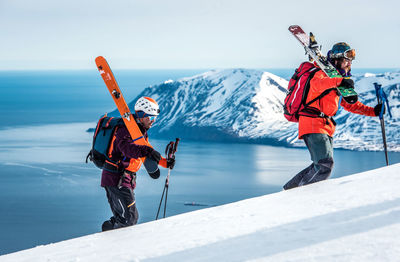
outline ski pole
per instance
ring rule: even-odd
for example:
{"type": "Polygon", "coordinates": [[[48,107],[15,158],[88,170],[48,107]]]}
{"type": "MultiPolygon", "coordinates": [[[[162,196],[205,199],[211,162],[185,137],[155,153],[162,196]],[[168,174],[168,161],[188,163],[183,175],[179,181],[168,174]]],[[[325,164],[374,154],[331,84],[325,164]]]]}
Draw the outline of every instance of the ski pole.
{"type": "Polygon", "coordinates": [[[167,217],[166,216],[167,200],[168,195],[169,183],[169,178],[171,169],[168,169],[168,173],[167,177],[166,186],[165,185],[166,189],[166,192],[164,206],[164,211],[163,218],[167,217]]]}
{"type": "MultiPolygon", "coordinates": [[[[180,140],[181,139],[177,138],[176,139],[175,143],[171,142],[170,145],[167,156],[167,159],[175,159],[175,152],[176,154],[178,144],[180,140]]],[[[166,193],[164,207],[164,219],[166,215],[166,213],[167,201],[169,185],[169,180],[171,169],[170,167],[168,170],[168,173],[166,181],[166,193]]],[[[167,153],[167,150],[166,151],[167,153]]]]}
{"type": "Polygon", "coordinates": [[[161,199],[159,205],[156,217],[156,220],[158,220],[158,218],[162,202],[164,197],[164,192],[165,194],[164,211],[164,215],[163,218],[165,218],[166,212],[167,197],[168,193],[169,183],[170,170],[172,169],[168,169],[168,174],[165,183],[161,199]]]}
{"type": "Polygon", "coordinates": [[[162,201],[163,200],[166,187],[165,185],[163,191],[162,195],[158,209],[156,217],[156,221],[158,219],[159,213],[161,207],[162,201]]]}
{"type": "MultiPolygon", "coordinates": [[[[168,170],[168,175],[167,175],[163,191],[158,210],[156,217],[156,221],[158,219],[159,213],[164,196],[164,192],[165,193],[164,212],[163,217],[164,219],[166,215],[167,201],[169,185],[169,180],[171,169],[170,167],[168,170]]],[[[176,154],[178,144],[180,140],[179,138],[176,138],[175,144],[172,140],[169,144],[168,144],[165,151],[167,158],[167,160],[171,159],[175,159],[175,152],[176,154]]]]}
{"type": "Polygon", "coordinates": [[[383,90],[382,89],[382,85],[377,83],[374,83],[375,88],[376,92],[377,100],[378,104],[382,104],[382,107],[379,115],[381,127],[382,136],[384,148],[386,164],[388,167],[389,163],[387,147],[386,136],[385,130],[384,117],[383,115],[385,107],[385,102],[386,102],[388,109],[389,114],[391,118],[391,115],[387,97],[383,90]]]}

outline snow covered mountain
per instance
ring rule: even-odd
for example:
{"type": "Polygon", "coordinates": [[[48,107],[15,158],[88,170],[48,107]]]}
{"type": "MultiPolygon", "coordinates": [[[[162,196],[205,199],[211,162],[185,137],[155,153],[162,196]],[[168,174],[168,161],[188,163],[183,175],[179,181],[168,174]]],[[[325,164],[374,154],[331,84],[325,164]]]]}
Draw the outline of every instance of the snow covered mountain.
{"type": "Polygon", "coordinates": [[[400,164],[386,167],[336,179],[329,180],[294,189],[183,214],[126,228],[90,235],[0,256],[0,261],[8,262],[37,261],[122,261],[275,261],[398,261],[400,256],[400,193],[398,189],[400,164]]]}
{"type": "MultiPolygon", "coordinates": [[[[160,85],[147,88],[138,96],[150,96],[157,100],[162,111],[151,131],[160,135],[173,137],[178,136],[194,139],[224,141],[249,141],[271,143],[281,143],[294,134],[297,126],[285,120],[282,113],[282,103],[285,96],[287,81],[270,73],[255,70],[237,69],[227,69],[225,70],[215,70],[191,77],[174,81],[170,80],[160,85]]],[[[135,99],[129,106],[133,108],[135,99]]]]}
{"type": "MultiPolygon", "coordinates": [[[[177,81],[168,80],[162,84],[147,88],[139,96],[150,96],[157,100],[162,111],[159,117],[151,130],[152,136],[173,138],[177,137],[213,141],[238,141],[297,146],[303,146],[302,142],[297,140],[297,124],[288,122],[283,116],[283,101],[285,97],[288,82],[284,79],[270,73],[256,70],[240,69],[212,70],[211,71],[191,77],[184,78],[177,81]]],[[[379,75],[367,74],[355,77],[356,86],[361,101],[373,107],[376,103],[376,98],[373,83],[376,82],[382,85],[390,100],[393,119],[386,119],[386,126],[389,150],[400,151],[400,131],[398,121],[400,117],[399,105],[400,89],[400,72],[393,72],[379,75]]],[[[335,146],[340,148],[364,150],[382,150],[382,142],[379,119],[355,115],[340,109],[336,118],[338,124],[335,136],[335,146]]],[[[134,107],[135,98],[130,104],[130,108],[134,107]]]]}
{"type": "MultiPolygon", "coordinates": [[[[392,119],[386,112],[385,119],[385,126],[388,148],[392,151],[400,151],[400,72],[394,72],[377,75],[369,74],[355,77],[355,86],[360,95],[360,101],[369,106],[375,106],[377,102],[376,95],[373,83],[380,83],[385,92],[388,97],[392,119]]],[[[378,117],[373,118],[361,116],[356,114],[351,114],[341,108],[335,118],[337,123],[337,130],[335,134],[335,144],[339,145],[343,148],[362,150],[382,150],[383,146],[380,121],[378,117]]]]}

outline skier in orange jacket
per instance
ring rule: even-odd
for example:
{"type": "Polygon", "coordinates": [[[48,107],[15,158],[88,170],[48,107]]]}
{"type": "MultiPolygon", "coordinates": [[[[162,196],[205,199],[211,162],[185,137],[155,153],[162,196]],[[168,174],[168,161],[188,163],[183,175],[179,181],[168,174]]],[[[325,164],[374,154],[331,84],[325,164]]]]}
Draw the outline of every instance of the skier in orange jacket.
{"type": "MultiPolygon", "coordinates": [[[[175,159],[164,159],[159,152],[148,146],[135,144],[126,126],[125,125],[117,129],[112,142],[111,153],[111,157],[118,165],[117,172],[113,172],[106,168],[103,168],[101,182],[101,186],[105,188],[106,194],[113,216],[102,224],[102,231],[105,231],[137,224],[139,215],[136,204],[134,189],[136,188],[136,173],[140,168],[146,157],[151,158],[163,167],[173,169],[175,163],[175,159]]],[[[152,126],[160,112],[158,104],[154,99],[147,97],[140,97],[135,104],[135,113],[133,116],[137,123],[146,141],[148,141],[148,131],[152,126]]],[[[158,179],[160,175],[159,173],[149,174],[153,179],[158,179]]]]}
{"type": "MultiPolygon", "coordinates": [[[[347,88],[354,88],[354,82],[350,78],[352,61],[355,57],[355,52],[348,44],[341,42],[334,45],[328,53],[328,58],[344,78],[330,78],[321,70],[316,73],[310,82],[310,87],[306,103],[322,94],[325,90],[332,89],[328,94],[310,104],[310,108],[316,112],[321,113],[319,117],[299,116],[299,139],[303,139],[311,155],[312,164],[300,172],[284,185],[285,190],[308,184],[318,182],[327,179],[330,175],[333,168],[333,136],[336,124],[333,118],[339,108],[340,93],[334,87],[343,86],[347,88]]],[[[381,103],[374,107],[370,107],[363,104],[360,101],[350,104],[343,99],[340,104],[347,111],[358,114],[368,116],[378,116],[382,108],[381,103]]]]}

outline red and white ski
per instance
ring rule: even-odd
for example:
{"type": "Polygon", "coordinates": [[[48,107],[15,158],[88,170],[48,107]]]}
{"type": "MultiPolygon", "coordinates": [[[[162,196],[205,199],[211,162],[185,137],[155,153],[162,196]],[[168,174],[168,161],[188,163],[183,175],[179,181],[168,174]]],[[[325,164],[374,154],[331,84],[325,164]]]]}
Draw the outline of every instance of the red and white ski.
{"type": "MultiPolygon", "coordinates": [[[[328,77],[333,78],[337,78],[342,77],[336,69],[328,60],[322,53],[315,40],[315,39],[311,32],[309,37],[300,26],[296,25],[291,25],[288,29],[299,42],[301,43],[309,57],[311,57],[324,72],[328,77]],[[309,38],[312,37],[312,39],[309,38]]],[[[358,98],[357,93],[352,89],[341,87],[336,87],[345,100],[353,104],[358,98]]]]}

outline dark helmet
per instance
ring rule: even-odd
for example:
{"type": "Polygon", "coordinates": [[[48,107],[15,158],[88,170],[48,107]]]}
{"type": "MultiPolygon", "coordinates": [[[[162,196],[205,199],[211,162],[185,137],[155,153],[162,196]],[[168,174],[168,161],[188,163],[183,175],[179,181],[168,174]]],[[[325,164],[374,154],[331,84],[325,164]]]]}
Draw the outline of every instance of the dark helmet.
{"type": "Polygon", "coordinates": [[[328,53],[328,59],[330,60],[342,58],[346,58],[352,60],[356,59],[355,58],[355,50],[350,47],[347,43],[343,42],[338,42],[340,43],[336,43],[328,53]]]}

